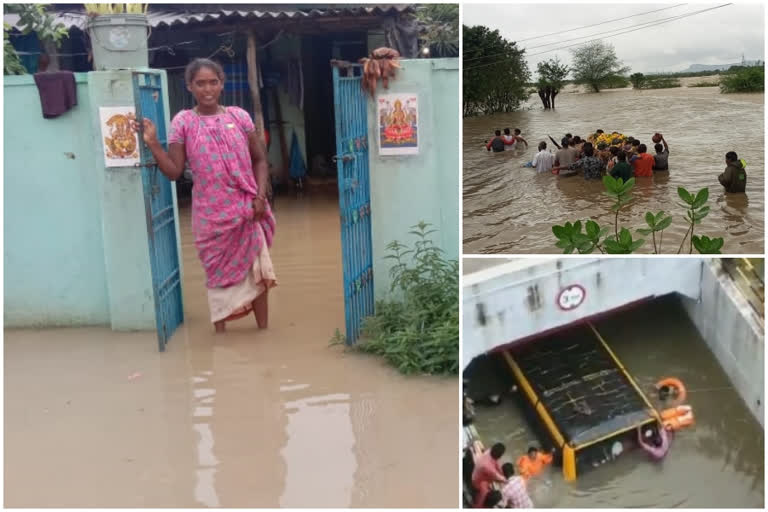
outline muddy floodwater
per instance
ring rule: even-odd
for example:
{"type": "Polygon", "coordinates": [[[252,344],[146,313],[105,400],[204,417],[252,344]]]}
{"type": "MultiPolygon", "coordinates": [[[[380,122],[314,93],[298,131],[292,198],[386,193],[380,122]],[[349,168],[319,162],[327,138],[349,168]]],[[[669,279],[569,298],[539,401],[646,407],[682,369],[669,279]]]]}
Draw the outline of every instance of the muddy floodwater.
{"type": "MultiPolygon", "coordinates": [[[[537,96],[532,96],[526,105],[531,109],[512,113],[464,119],[463,152],[463,235],[464,253],[560,253],[550,227],[568,221],[592,219],[605,226],[613,226],[612,200],[604,195],[601,181],[584,180],[582,176],[560,177],[520,167],[532,159],[539,142],[546,141],[549,149],[556,150],[547,135],[559,142],[566,132],[586,137],[596,130],[615,131],[638,138],[654,153],[651,137],[655,131],[663,133],[670,147],[669,172],[658,173],[652,178],[638,178],[633,201],[620,215],[620,224],[634,229],[645,227],[644,215],[646,211],[674,212],[672,226],[664,232],[663,253],[676,252],[687,229],[677,190],[680,185],[693,192],[708,186],[710,213],[696,229],[696,233],[725,238],[723,253],[745,254],[764,252],[764,94],[720,94],[717,87],[683,88],[637,91],[631,89],[607,90],[597,94],[564,91],[556,99],[557,111],[544,111],[537,96]],[[747,194],[725,194],[716,177],[725,169],[724,154],[733,150],[747,162],[747,194]],[[529,145],[528,150],[499,153],[486,152],[484,143],[496,129],[520,128],[529,145]]],[[[650,239],[639,252],[653,252],[650,239]]]]}
{"type": "MultiPolygon", "coordinates": [[[[564,483],[560,468],[554,468],[543,478],[533,482],[531,489],[536,507],[594,508],[599,507],[639,507],[762,508],[764,504],[764,431],[745,405],[690,321],[676,298],[669,296],[594,322],[597,328],[627,369],[654,404],[659,406],[652,388],[660,377],[675,376],[684,382],[688,390],[688,402],[694,409],[695,425],[678,432],[672,442],[670,451],[662,462],[652,462],[640,449],[628,452],[614,461],[583,472],[574,483],[564,483]]],[[[477,407],[476,427],[486,446],[497,441],[506,443],[508,455],[504,462],[523,453],[536,438],[514,400],[508,400],[496,407],[477,407]]]]}
{"type": "Polygon", "coordinates": [[[337,200],[332,197],[308,196],[303,199],[277,198],[278,231],[272,255],[280,285],[270,293],[270,328],[259,333],[252,317],[230,324],[225,335],[215,335],[209,321],[202,269],[193,247],[188,209],[182,212],[186,322],[169,342],[166,353],[158,354],[155,333],[114,333],[104,328],[5,331],[5,506],[15,507],[456,507],[457,472],[458,378],[404,378],[377,359],[328,345],[336,328],[344,325],[337,200]]]}

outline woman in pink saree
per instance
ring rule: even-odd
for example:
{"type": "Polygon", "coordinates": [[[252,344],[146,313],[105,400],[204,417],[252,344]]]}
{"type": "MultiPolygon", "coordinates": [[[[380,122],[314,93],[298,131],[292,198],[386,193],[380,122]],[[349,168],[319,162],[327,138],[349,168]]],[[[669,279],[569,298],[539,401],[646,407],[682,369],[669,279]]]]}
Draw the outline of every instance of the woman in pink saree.
{"type": "Polygon", "coordinates": [[[275,220],[266,197],[268,174],[267,164],[261,140],[248,113],[237,107],[221,107],[219,100],[225,78],[222,68],[215,62],[205,59],[197,59],[188,65],[185,75],[187,87],[197,101],[196,108],[181,111],[173,118],[168,136],[168,153],[159,142],[154,124],[148,118],[142,121],[143,139],[151,151],[161,171],[172,181],[180,178],[188,161],[194,180],[192,195],[192,227],[199,256],[205,271],[211,320],[217,332],[224,332],[227,321],[241,318],[253,312],[259,328],[266,328],[268,321],[268,290],[277,284],[269,253],[275,230],[275,220]]]}

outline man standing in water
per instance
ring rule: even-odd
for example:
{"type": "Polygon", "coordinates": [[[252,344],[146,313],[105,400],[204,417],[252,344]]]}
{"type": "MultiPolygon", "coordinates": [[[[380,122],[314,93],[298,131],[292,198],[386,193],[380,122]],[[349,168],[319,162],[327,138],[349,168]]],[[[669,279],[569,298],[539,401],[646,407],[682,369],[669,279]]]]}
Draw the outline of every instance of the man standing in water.
{"type": "Polygon", "coordinates": [[[505,144],[504,140],[501,136],[501,130],[495,130],[495,136],[492,140],[488,141],[485,148],[489,151],[493,150],[493,152],[505,152],[505,144]]]}
{"type": "Polygon", "coordinates": [[[535,167],[538,173],[549,172],[553,167],[555,159],[555,156],[547,150],[547,144],[543,141],[539,143],[538,148],[539,152],[535,155],[532,162],[532,166],[535,167]]]}
{"type": "Polygon", "coordinates": [[[641,448],[655,460],[662,460],[666,455],[669,450],[671,442],[671,433],[667,431],[667,428],[662,425],[659,428],[657,434],[652,436],[652,443],[646,443],[643,438],[642,427],[638,429],[638,442],[641,448]]]}
{"type": "Polygon", "coordinates": [[[506,450],[505,445],[501,443],[495,443],[490,450],[487,450],[475,458],[475,466],[472,475],[472,485],[477,493],[475,497],[475,508],[480,508],[484,503],[487,495],[491,489],[491,484],[495,482],[501,483],[505,483],[507,479],[503,475],[499,464],[499,460],[504,454],[506,450]]]}
{"type": "Polygon", "coordinates": [[[567,138],[563,138],[561,142],[562,146],[555,154],[555,166],[562,167],[566,167],[570,165],[577,160],[577,153],[575,149],[570,147],[569,144],[570,140],[567,138]]]}
{"type": "Polygon", "coordinates": [[[501,492],[506,504],[506,508],[535,508],[527,492],[525,480],[520,476],[515,476],[514,464],[506,463],[502,466],[502,470],[508,481],[503,486],[501,492]]]}
{"type": "Polygon", "coordinates": [[[656,143],[654,147],[657,153],[654,156],[654,160],[653,171],[665,171],[669,170],[668,165],[669,152],[669,148],[667,143],[662,134],[659,134],[661,141],[664,144],[656,143]]]}
{"type": "Polygon", "coordinates": [[[745,170],[746,164],[743,159],[740,160],[735,152],[731,151],[725,155],[725,161],[727,166],[725,170],[718,178],[720,184],[724,186],[726,192],[733,193],[745,193],[747,175],[745,170]]]}

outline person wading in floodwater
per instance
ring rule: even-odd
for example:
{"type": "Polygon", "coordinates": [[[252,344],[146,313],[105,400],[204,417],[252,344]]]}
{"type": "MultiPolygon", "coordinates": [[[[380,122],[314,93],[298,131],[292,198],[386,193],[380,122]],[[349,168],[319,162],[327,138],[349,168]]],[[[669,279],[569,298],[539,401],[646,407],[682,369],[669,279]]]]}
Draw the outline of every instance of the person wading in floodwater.
{"type": "Polygon", "coordinates": [[[505,152],[505,144],[504,140],[501,135],[501,131],[496,129],[494,138],[489,141],[487,141],[486,146],[487,151],[500,152],[505,152]]]}
{"type": "Polygon", "coordinates": [[[671,438],[672,434],[663,426],[659,426],[658,430],[655,434],[650,430],[646,431],[651,434],[651,442],[649,443],[643,439],[643,432],[642,428],[638,428],[638,443],[643,450],[652,458],[655,460],[662,460],[668,452],[671,444],[671,438]]]}
{"type": "Polygon", "coordinates": [[[168,153],[159,143],[155,124],[145,117],[142,122],[143,139],[151,151],[161,171],[172,181],[181,177],[187,161],[195,178],[192,192],[192,227],[199,256],[206,274],[210,313],[216,332],[225,332],[225,322],[246,316],[253,310],[259,328],[266,328],[268,323],[268,290],[277,284],[269,253],[275,230],[275,220],[267,200],[268,184],[268,167],[261,140],[248,113],[239,107],[222,107],[218,101],[226,78],[220,65],[208,59],[196,59],[186,67],[185,78],[187,87],[198,103],[193,109],[181,111],[173,118],[168,136],[168,153]]]}
{"type": "Polygon", "coordinates": [[[735,152],[731,151],[725,155],[726,168],[724,172],[718,176],[719,183],[724,186],[726,192],[733,193],[745,193],[747,175],[745,170],[746,164],[743,159],[741,161],[735,152]]]}

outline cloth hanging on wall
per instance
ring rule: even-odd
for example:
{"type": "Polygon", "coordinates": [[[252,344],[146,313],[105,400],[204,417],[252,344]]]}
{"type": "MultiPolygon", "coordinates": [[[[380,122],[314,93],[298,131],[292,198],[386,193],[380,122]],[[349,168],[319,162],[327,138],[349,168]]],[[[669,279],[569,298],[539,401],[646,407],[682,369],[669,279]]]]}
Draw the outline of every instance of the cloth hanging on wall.
{"type": "Polygon", "coordinates": [[[291,59],[287,64],[286,69],[284,73],[285,77],[285,85],[290,102],[303,110],[304,98],[303,69],[302,71],[301,62],[297,59],[291,59]]]}
{"type": "Polygon", "coordinates": [[[43,116],[45,118],[55,118],[67,112],[73,107],[77,105],[77,98],[76,83],[74,73],[70,71],[59,71],[57,72],[47,72],[34,74],[34,79],[39,91],[43,116]]]}
{"type": "Polygon", "coordinates": [[[304,178],[307,172],[305,163],[302,155],[301,150],[295,129],[293,132],[291,145],[290,166],[290,174],[291,178],[296,179],[304,178]]]}

